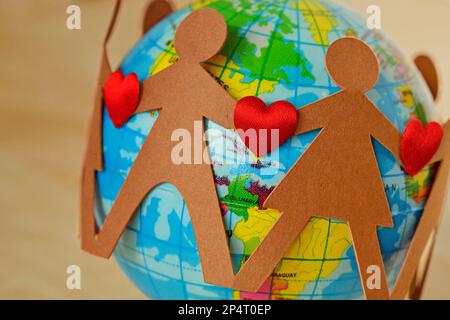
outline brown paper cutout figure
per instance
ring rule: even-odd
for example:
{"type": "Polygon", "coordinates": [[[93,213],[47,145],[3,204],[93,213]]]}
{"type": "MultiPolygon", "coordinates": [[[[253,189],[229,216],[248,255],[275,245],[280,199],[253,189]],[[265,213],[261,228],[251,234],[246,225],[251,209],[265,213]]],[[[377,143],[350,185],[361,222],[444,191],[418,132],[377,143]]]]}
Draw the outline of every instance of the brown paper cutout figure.
{"type": "Polygon", "coordinates": [[[91,213],[94,207],[96,194],[96,190],[95,186],[96,182],[96,171],[103,171],[102,119],[103,115],[103,85],[112,73],[112,69],[107,54],[107,46],[117,19],[121,4],[121,0],[117,0],[114,5],[111,19],[109,23],[103,43],[101,56],[100,67],[95,96],[94,105],[88,130],[88,140],[82,169],[81,186],[81,201],[80,205],[81,209],[81,223],[80,221],[82,249],[87,246],[87,242],[91,234],[95,234],[96,230],[95,216],[91,213]]]}
{"type": "MultiPolygon", "coordinates": [[[[107,46],[113,30],[116,23],[122,0],[116,0],[113,8],[113,12],[102,45],[102,49],[99,75],[96,89],[93,112],[90,121],[88,131],[88,141],[85,153],[82,171],[81,186],[81,209],[82,213],[89,212],[94,205],[95,201],[95,171],[103,171],[102,136],[103,100],[103,85],[111,74],[112,70],[107,52],[107,46]]],[[[157,0],[158,5],[154,6],[153,2],[149,4],[148,8],[145,15],[143,24],[147,30],[163,18],[162,11],[155,10],[159,8],[166,8],[163,13],[168,13],[167,9],[168,5],[162,5],[163,0],[157,0]]],[[[81,227],[81,238],[83,243],[88,236],[86,235],[96,231],[94,216],[82,216],[81,227]]]]}
{"type": "Polygon", "coordinates": [[[443,126],[444,132],[444,138],[439,149],[437,154],[433,158],[430,163],[440,162],[439,168],[434,181],[432,188],[421,217],[408,250],[408,253],[399,275],[397,282],[391,295],[392,299],[404,299],[408,292],[410,284],[413,280],[429,238],[436,229],[439,223],[447,196],[447,188],[449,184],[450,162],[450,120],[443,126]]]}
{"type": "MultiPolygon", "coordinates": [[[[436,234],[438,227],[437,225],[430,239],[430,249],[423,252],[421,256],[427,254],[428,258],[422,270],[419,270],[422,257],[418,262],[418,266],[415,273],[413,281],[411,282],[408,297],[413,300],[418,300],[421,298],[425,284],[428,278],[428,272],[433,254],[436,241],[436,234]]],[[[437,69],[433,61],[429,56],[423,54],[417,56],[414,60],[414,62],[419,71],[422,75],[432,95],[435,102],[438,100],[440,91],[439,76],[437,69]]],[[[404,280],[399,277],[398,276],[397,283],[400,283],[404,280]]],[[[405,259],[406,263],[410,260],[405,259]]]]}
{"type": "MultiPolygon", "coordinates": [[[[203,126],[203,119],[207,118],[226,128],[233,128],[233,110],[236,102],[199,64],[214,56],[224,44],[227,34],[227,26],[223,17],[217,12],[211,9],[203,9],[192,13],[180,24],[175,35],[175,48],[180,58],[178,62],[144,81],[142,88],[142,96],[136,113],[159,109],[159,116],[144,143],[116,199],[99,232],[95,233],[94,212],[92,205],[83,207],[83,249],[91,253],[105,258],[110,257],[121,235],[141,202],[152,189],[162,183],[168,182],[176,186],[185,199],[195,233],[205,282],[223,286],[230,286],[233,275],[233,270],[229,249],[214,181],[211,165],[202,160],[200,164],[189,164],[175,165],[172,156],[173,143],[171,138],[174,131],[180,129],[188,130],[194,138],[194,122],[199,121],[203,126]]],[[[202,140],[202,150],[207,150],[206,142],[202,140]]],[[[89,183],[93,185],[95,180],[92,173],[89,183]]]]}
{"type": "Polygon", "coordinates": [[[364,94],[377,83],[379,72],[377,58],[370,48],[361,41],[353,38],[344,38],[336,41],[329,47],[326,57],[326,63],[329,74],[342,91],[300,109],[297,134],[317,129],[323,129],[264,203],[264,207],[281,210],[282,215],[240,271],[235,282],[237,289],[255,291],[268,278],[283,255],[289,248],[312,217],[321,217],[347,221],[350,227],[366,299],[389,299],[387,283],[377,235],[377,226],[392,227],[393,223],[389,206],[371,140],[372,135],[399,159],[401,135],[391,123],[364,94]],[[380,288],[370,290],[366,284],[370,277],[371,266],[377,266],[379,271],[380,288]],[[302,188],[298,187],[298,181],[302,181],[302,188]]]}
{"type": "MultiPolygon", "coordinates": [[[[423,212],[408,250],[407,256],[399,274],[391,296],[392,299],[404,299],[409,291],[419,266],[421,258],[424,252],[430,238],[437,228],[443,213],[447,196],[447,188],[449,184],[450,162],[450,120],[443,126],[444,132],[444,137],[439,150],[430,162],[430,164],[440,162],[438,170],[423,212]]],[[[425,56],[421,56],[420,60],[416,58],[415,62],[420,61],[417,66],[423,75],[435,99],[438,97],[439,87],[439,80],[437,71],[431,59],[425,56]]],[[[425,277],[419,285],[419,288],[415,288],[415,297],[419,297],[424,284],[425,277]]],[[[430,257],[432,253],[433,248],[431,248],[430,257]]],[[[434,246],[434,238],[433,240],[432,247],[434,246]]]]}
{"type": "MultiPolygon", "coordinates": [[[[95,95],[94,106],[89,125],[88,132],[88,141],[85,153],[82,171],[81,184],[81,221],[80,225],[81,229],[82,248],[86,246],[85,242],[89,235],[96,232],[96,228],[94,216],[85,214],[91,211],[94,206],[95,200],[95,171],[103,171],[102,121],[103,115],[103,85],[112,73],[112,68],[108,57],[107,48],[108,43],[117,20],[118,14],[121,8],[122,0],[116,0],[114,5],[112,14],[105,36],[102,46],[99,75],[95,95]]],[[[145,15],[143,24],[148,29],[158,22],[163,18],[163,14],[156,8],[164,8],[164,5],[159,4],[156,6],[150,3],[145,15]]],[[[158,2],[165,2],[162,0],[158,0],[158,2]]],[[[164,12],[167,13],[167,6],[164,12]]]]}

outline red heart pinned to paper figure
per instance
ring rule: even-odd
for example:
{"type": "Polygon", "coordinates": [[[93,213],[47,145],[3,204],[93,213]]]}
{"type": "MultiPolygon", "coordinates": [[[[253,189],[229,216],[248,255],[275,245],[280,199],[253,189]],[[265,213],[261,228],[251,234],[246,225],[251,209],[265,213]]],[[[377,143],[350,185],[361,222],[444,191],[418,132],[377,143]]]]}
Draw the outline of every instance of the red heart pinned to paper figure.
{"type": "Polygon", "coordinates": [[[104,99],[107,111],[113,123],[116,128],[122,127],[134,113],[138,104],[139,98],[139,81],[136,74],[132,73],[124,77],[123,73],[119,70],[111,74],[108,78],[104,86],[104,99]]]}
{"type": "Polygon", "coordinates": [[[405,170],[410,176],[414,176],[424,168],[429,162],[438,150],[443,137],[443,130],[440,124],[435,122],[432,122],[425,126],[417,119],[413,119],[408,124],[402,137],[401,154],[402,159],[405,170]]]}
{"type": "Polygon", "coordinates": [[[286,101],[279,101],[268,106],[260,99],[253,96],[242,98],[237,104],[234,113],[234,123],[239,135],[248,148],[259,157],[262,156],[281,145],[293,135],[297,126],[298,116],[296,108],[290,103],[286,101]]]}

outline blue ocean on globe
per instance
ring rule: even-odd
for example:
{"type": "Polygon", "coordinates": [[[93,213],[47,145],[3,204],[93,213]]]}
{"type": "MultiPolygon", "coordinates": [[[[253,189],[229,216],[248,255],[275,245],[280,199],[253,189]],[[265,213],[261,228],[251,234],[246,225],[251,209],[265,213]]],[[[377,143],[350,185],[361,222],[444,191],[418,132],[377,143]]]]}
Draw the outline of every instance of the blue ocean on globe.
{"type": "MultiPolygon", "coordinates": [[[[298,108],[339,91],[328,75],[324,61],[327,48],[333,41],[345,36],[358,37],[370,45],[379,59],[381,72],[379,82],[367,96],[401,132],[413,115],[424,121],[432,118],[433,101],[418,71],[381,30],[368,30],[365,20],[350,9],[335,1],[315,0],[250,0],[205,0],[196,2],[171,14],[146,34],[124,60],[120,68],[124,74],[136,73],[141,82],[178,61],[173,43],[175,29],[190,12],[206,7],[215,9],[226,18],[229,31],[226,43],[220,53],[202,66],[235,98],[256,95],[269,104],[279,100],[288,100],[298,108]]],[[[124,233],[114,253],[115,258],[130,280],[150,299],[363,299],[363,294],[349,230],[346,222],[317,218],[312,219],[293,246],[280,262],[272,275],[257,293],[245,292],[209,285],[204,282],[193,228],[183,197],[173,185],[165,183],[152,190],[141,204],[124,233]]],[[[223,213],[233,261],[237,269],[259,244],[279,215],[276,210],[258,210],[259,206],[308,147],[319,131],[315,131],[293,137],[278,149],[261,158],[253,156],[246,163],[213,165],[217,191],[223,213]],[[276,166],[279,170],[266,170],[276,166]]],[[[427,167],[413,179],[405,174],[392,155],[374,139],[373,143],[395,225],[393,229],[379,229],[379,238],[390,289],[394,285],[423,210],[434,175],[434,167],[427,167]]],[[[115,128],[105,110],[103,122],[104,171],[97,173],[98,194],[97,219],[103,221],[111,207],[158,115],[157,111],[143,113],[132,117],[124,127],[115,128]]],[[[247,152],[237,135],[208,120],[206,127],[220,133],[208,136],[209,153],[213,161],[247,152]],[[222,149],[224,139],[232,139],[234,149],[222,149]]],[[[302,189],[302,181],[298,181],[298,187],[302,189]]],[[[197,187],[195,180],[190,187],[197,187]]]]}

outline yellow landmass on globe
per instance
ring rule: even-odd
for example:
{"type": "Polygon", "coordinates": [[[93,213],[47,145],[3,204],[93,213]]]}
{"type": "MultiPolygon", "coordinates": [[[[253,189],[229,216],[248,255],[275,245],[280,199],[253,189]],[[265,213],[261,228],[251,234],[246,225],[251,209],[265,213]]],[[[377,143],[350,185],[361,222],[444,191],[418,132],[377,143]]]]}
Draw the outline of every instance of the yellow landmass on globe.
{"type": "Polygon", "coordinates": [[[312,34],[313,39],[317,44],[322,45],[329,46],[329,33],[333,30],[338,26],[338,22],[333,15],[320,1],[316,0],[299,0],[297,1],[292,1],[291,4],[292,7],[298,9],[303,15],[305,19],[309,25],[308,29],[312,34]]]}
{"type": "Polygon", "coordinates": [[[401,85],[396,88],[402,102],[407,108],[412,109],[413,109],[416,103],[413,95],[411,86],[408,84],[404,84],[406,85],[401,85]]]}
{"type": "Polygon", "coordinates": [[[226,70],[222,69],[225,64],[227,59],[224,55],[217,55],[206,64],[205,65],[205,69],[215,76],[218,82],[222,81],[221,85],[226,86],[226,90],[236,99],[240,99],[247,96],[254,95],[257,91],[260,94],[273,92],[275,90],[274,85],[279,83],[275,81],[262,80],[258,91],[259,79],[249,82],[244,82],[245,75],[240,72],[240,67],[236,65],[233,61],[228,62],[226,70]]]}
{"type": "Polygon", "coordinates": [[[272,299],[285,299],[290,297],[294,298],[303,292],[308,283],[327,278],[336,270],[342,258],[344,253],[351,245],[351,235],[347,224],[340,222],[330,222],[326,219],[315,218],[311,220],[284,258],[277,267],[273,275],[272,299]],[[277,282],[287,283],[284,287],[277,282]],[[278,291],[277,288],[283,288],[278,291]]]}
{"type": "MultiPolygon", "coordinates": [[[[308,283],[329,277],[332,272],[336,270],[344,253],[351,246],[351,236],[347,224],[342,222],[331,222],[327,219],[313,218],[308,224],[274,271],[271,281],[271,299],[284,299],[295,298],[304,291],[305,287],[308,283]]],[[[244,256],[247,257],[252,253],[267,234],[281,214],[276,209],[260,210],[256,208],[248,208],[248,221],[243,220],[237,223],[233,231],[234,236],[242,241],[244,246],[244,256]]],[[[251,298],[248,293],[242,293],[235,291],[234,298],[251,298]]],[[[269,286],[263,286],[263,290],[267,291],[269,286]]],[[[255,297],[261,298],[261,294],[255,294],[255,297]]]]}
{"type": "Polygon", "coordinates": [[[420,203],[427,198],[431,188],[431,182],[432,174],[431,167],[427,165],[423,170],[413,177],[406,176],[405,180],[408,196],[413,199],[416,203],[420,203]]]}
{"type": "Polygon", "coordinates": [[[204,0],[200,1],[197,1],[193,3],[190,5],[193,10],[194,11],[202,8],[212,3],[217,2],[217,0],[204,0]]]}
{"type": "Polygon", "coordinates": [[[257,207],[247,208],[248,215],[248,219],[246,221],[244,219],[237,223],[233,231],[234,236],[243,242],[244,246],[244,254],[247,255],[251,254],[256,248],[258,244],[262,241],[281,214],[278,210],[269,209],[265,210],[259,210],[257,207]]]}
{"type": "MultiPolygon", "coordinates": [[[[249,82],[244,82],[245,77],[243,73],[239,72],[240,68],[233,61],[229,61],[225,70],[222,69],[225,64],[227,59],[224,55],[217,55],[202,66],[215,78],[215,79],[224,89],[228,91],[231,96],[238,100],[247,96],[253,95],[257,92],[261,94],[273,92],[275,90],[274,85],[279,82],[274,81],[262,80],[258,91],[258,89],[259,79],[249,82]]],[[[149,75],[153,75],[165,69],[179,60],[174,50],[173,42],[170,42],[162,53],[158,55],[149,71],[149,75]]]]}

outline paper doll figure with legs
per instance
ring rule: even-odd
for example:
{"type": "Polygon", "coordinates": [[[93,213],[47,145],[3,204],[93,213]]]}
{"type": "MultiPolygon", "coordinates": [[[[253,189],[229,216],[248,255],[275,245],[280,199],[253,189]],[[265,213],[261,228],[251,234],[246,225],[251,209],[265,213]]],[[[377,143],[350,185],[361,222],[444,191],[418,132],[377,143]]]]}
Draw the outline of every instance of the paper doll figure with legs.
{"type": "MultiPolygon", "coordinates": [[[[173,148],[171,136],[175,129],[185,129],[193,135],[195,121],[203,123],[205,117],[226,128],[233,128],[233,109],[236,101],[201,67],[200,63],[214,56],[221,48],[227,36],[227,28],[224,18],[214,10],[204,9],[190,14],[180,25],[175,36],[175,47],[180,59],[176,64],[145,80],[142,86],[142,96],[137,107],[136,113],[152,110],[160,110],[159,117],[145,141],[111,209],[99,231],[96,231],[92,201],[86,202],[83,207],[82,218],[82,246],[84,250],[102,257],[110,257],[120,237],[135,211],[147,194],[161,183],[169,182],[176,186],[185,199],[196,237],[205,282],[229,287],[233,276],[233,269],[211,166],[207,160],[199,164],[186,164],[176,165],[171,157],[173,148]],[[192,188],[194,181],[196,186],[192,188]]],[[[94,181],[93,173],[85,171],[84,183],[93,189],[94,181]]],[[[206,144],[203,140],[202,150],[206,150],[206,144]]]]}
{"type": "MultiPolygon", "coordinates": [[[[427,276],[428,268],[434,249],[437,228],[445,207],[446,197],[446,189],[448,185],[450,166],[449,158],[450,154],[450,144],[449,140],[450,130],[450,125],[448,121],[443,128],[444,137],[438,151],[431,160],[430,163],[440,162],[437,174],[434,180],[433,185],[422,215],[411,243],[404,263],[401,269],[394,287],[391,294],[391,299],[403,299],[408,295],[413,299],[420,299],[427,276]],[[424,261],[424,266],[419,275],[419,266],[424,258],[428,259],[424,261]],[[427,256],[423,257],[428,245],[430,245],[427,256]]],[[[421,73],[435,101],[438,99],[440,88],[438,71],[432,59],[426,55],[419,55],[413,60],[421,73]]]]}
{"type": "MultiPolygon", "coordinates": [[[[82,169],[81,188],[81,234],[82,246],[84,249],[87,245],[86,241],[90,241],[91,235],[96,232],[96,226],[94,217],[91,213],[95,202],[95,175],[97,171],[103,171],[102,136],[103,94],[103,86],[107,80],[112,74],[112,70],[107,51],[107,46],[116,23],[122,0],[117,0],[114,5],[110,22],[108,26],[102,46],[99,75],[96,90],[93,110],[90,121],[88,132],[88,140],[82,169]]],[[[143,31],[144,33],[160,21],[171,12],[171,6],[167,1],[159,0],[151,1],[145,12],[143,23],[143,31]]]]}
{"type": "Polygon", "coordinates": [[[396,284],[392,293],[392,298],[397,299],[403,299],[407,294],[419,266],[420,260],[424,252],[430,237],[437,228],[443,212],[448,195],[446,190],[449,184],[450,168],[450,120],[443,125],[443,139],[437,152],[430,161],[430,164],[439,162],[438,170],[429,196],[409,249],[405,263],[401,270],[396,284]]]}
{"type": "Polygon", "coordinates": [[[379,70],[376,57],[370,48],[360,40],[349,38],[343,38],[330,45],[326,57],[326,63],[329,74],[342,91],[300,109],[299,114],[299,122],[296,134],[318,129],[323,129],[309,147],[265,201],[264,207],[280,210],[282,215],[260,245],[242,268],[235,282],[236,287],[243,290],[256,290],[270,274],[282,256],[289,248],[312,217],[321,217],[347,221],[350,227],[365,295],[369,299],[387,299],[389,295],[377,234],[377,226],[392,227],[393,223],[389,206],[371,140],[372,135],[399,159],[400,133],[364,94],[377,83],[379,70]],[[378,282],[371,286],[372,272],[378,276],[378,282]],[[302,181],[303,187],[298,189],[297,182],[302,181]]]}

